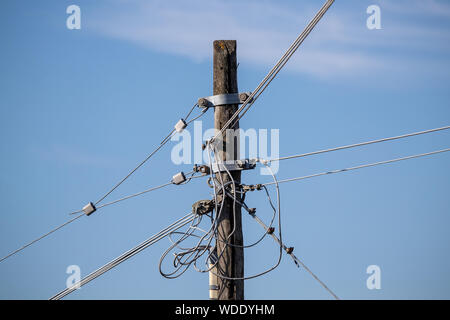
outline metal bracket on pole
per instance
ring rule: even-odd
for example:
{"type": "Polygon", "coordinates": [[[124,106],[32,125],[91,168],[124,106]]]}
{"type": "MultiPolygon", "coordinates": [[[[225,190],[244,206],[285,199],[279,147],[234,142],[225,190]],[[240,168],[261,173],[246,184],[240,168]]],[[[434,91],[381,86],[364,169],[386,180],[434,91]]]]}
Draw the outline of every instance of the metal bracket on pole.
{"type": "Polygon", "coordinates": [[[223,172],[227,171],[246,170],[254,169],[256,166],[256,161],[254,160],[245,159],[243,160],[235,160],[233,164],[230,160],[230,163],[227,162],[223,163],[213,163],[212,165],[212,169],[213,173],[223,172]]]}
{"type": "Polygon", "coordinates": [[[251,92],[244,92],[242,93],[226,94],[222,94],[201,98],[198,99],[198,106],[201,107],[206,108],[225,105],[229,105],[242,104],[251,96],[251,92]]]}

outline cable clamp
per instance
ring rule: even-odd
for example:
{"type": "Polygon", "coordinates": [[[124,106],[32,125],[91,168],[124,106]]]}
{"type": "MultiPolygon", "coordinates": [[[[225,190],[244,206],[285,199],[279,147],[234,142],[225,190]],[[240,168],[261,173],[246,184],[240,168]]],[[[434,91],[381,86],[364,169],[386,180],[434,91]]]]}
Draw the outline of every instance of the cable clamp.
{"type": "Polygon", "coordinates": [[[255,158],[257,159],[251,159],[256,162],[260,162],[261,164],[266,165],[271,161],[269,160],[268,160],[260,158],[255,158]]]}
{"type": "Polygon", "coordinates": [[[244,192],[253,191],[258,190],[258,191],[262,189],[262,184],[257,184],[255,185],[240,185],[241,190],[244,192]]]}
{"type": "Polygon", "coordinates": [[[175,125],[174,127],[176,131],[176,132],[181,133],[187,126],[187,124],[184,119],[180,119],[175,125]]]}
{"type": "Polygon", "coordinates": [[[207,148],[211,148],[212,150],[216,150],[215,149],[218,144],[217,141],[215,144],[212,136],[210,139],[205,141],[202,145],[202,151],[206,150],[207,148]]]}
{"type": "Polygon", "coordinates": [[[198,106],[203,108],[207,108],[211,107],[231,105],[242,104],[245,102],[252,102],[253,98],[251,100],[247,101],[249,98],[252,92],[243,92],[241,93],[222,94],[201,98],[198,99],[198,106]]]}
{"type": "Polygon", "coordinates": [[[176,185],[178,185],[186,181],[186,178],[183,172],[178,172],[180,173],[175,174],[172,179],[172,183],[176,185]]]}
{"type": "Polygon", "coordinates": [[[199,215],[204,215],[210,212],[212,212],[215,207],[215,205],[214,200],[199,200],[192,205],[193,213],[199,215]]]}
{"type": "Polygon", "coordinates": [[[237,171],[254,169],[256,166],[256,161],[254,160],[245,159],[243,160],[239,160],[223,162],[215,163],[212,164],[212,171],[213,173],[217,173],[227,171],[237,171]]]}
{"type": "Polygon", "coordinates": [[[205,165],[200,165],[200,166],[196,164],[195,164],[193,168],[194,173],[195,172],[199,172],[203,174],[204,175],[208,175],[210,174],[210,170],[209,166],[205,165]]]}
{"type": "Polygon", "coordinates": [[[95,212],[96,210],[96,209],[95,205],[91,202],[90,202],[85,206],[83,207],[82,211],[88,216],[95,212]]]}

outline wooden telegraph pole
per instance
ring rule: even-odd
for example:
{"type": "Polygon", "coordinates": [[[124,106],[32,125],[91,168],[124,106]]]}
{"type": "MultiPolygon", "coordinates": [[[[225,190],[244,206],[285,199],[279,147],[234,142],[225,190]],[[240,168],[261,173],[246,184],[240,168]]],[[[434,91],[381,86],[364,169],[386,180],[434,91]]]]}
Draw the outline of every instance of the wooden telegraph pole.
{"type": "MultiPolygon", "coordinates": [[[[216,273],[229,278],[239,278],[244,276],[244,256],[242,247],[235,247],[243,245],[241,209],[237,204],[233,213],[233,200],[226,196],[224,203],[218,222],[218,229],[216,243],[218,257],[219,256],[216,273]],[[225,240],[232,245],[227,246],[225,240]]],[[[213,44],[213,95],[238,93],[237,74],[236,40],[216,40],[213,44]]],[[[217,299],[222,300],[240,300],[244,299],[244,280],[230,280],[217,277],[216,282],[218,286],[217,299]]],[[[238,150],[238,133],[227,136],[225,131],[222,136],[217,140],[221,143],[217,146],[218,152],[217,156],[219,160],[224,162],[227,160],[237,160],[238,150]],[[227,150],[228,145],[233,150],[227,150]],[[233,139],[235,141],[227,141],[233,139]]],[[[216,106],[214,110],[214,119],[215,129],[221,130],[224,125],[238,109],[238,105],[224,105],[222,106],[216,106]]],[[[240,171],[232,171],[231,173],[237,186],[241,181],[241,175],[240,171]]],[[[230,177],[226,173],[221,173],[223,183],[231,181],[230,177]]],[[[229,128],[235,130],[239,128],[239,123],[229,128]]]]}

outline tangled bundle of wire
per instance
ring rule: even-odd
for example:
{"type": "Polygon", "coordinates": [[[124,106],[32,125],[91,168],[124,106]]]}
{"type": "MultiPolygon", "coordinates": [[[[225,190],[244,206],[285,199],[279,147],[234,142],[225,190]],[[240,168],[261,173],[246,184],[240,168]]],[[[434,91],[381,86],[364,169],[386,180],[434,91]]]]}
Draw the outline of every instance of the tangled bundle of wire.
{"type": "MultiPolygon", "coordinates": [[[[274,265],[256,274],[245,277],[228,277],[216,271],[220,259],[229,247],[239,247],[243,249],[247,249],[258,245],[268,234],[267,230],[253,243],[246,245],[238,245],[229,241],[235,232],[235,223],[232,231],[225,237],[218,231],[219,223],[222,217],[225,200],[228,196],[233,202],[233,221],[236,221],[236,207],[239,206],[254,216],[252,211],[245,203],[246,191],[242,190],[241,185],[237,184],[229,170],[224,166],[225,173],[228,177],[227,182],[220,174],[214,174],[211,169],[208,184],[213,189],[212,210],[205,213],[198,212],[198,207],[193,206],[194,219],[184,232],[174,231],[168,237],[171,242],[170,246],[162,255],[159,262],[159,271],[164,278],[174,279],[185,273],[191,265],[198,272],[202,273],[211,272],[220,278],[230,280],[245,280],[261,276],[273,270],[279,266],[282,258],[282,242],[279,187],[276,178],[267,162],[260,160],[259,162],[266,166],[273,178],[276,186],[277,198],[277,208],[273,203],[266,185],[262,187],[265,191],[270,206],[272,210],[272,216],[267,228],[271,228],[277,218],[280,245],[278,259],[274,265]],[[171,252],[173,253],[172,271],[164,272],[162,266],[164,261],[171,252]],[[205,216],[209,218],[210,223],[205,229],[200,226],[205,216]],[[222,243],[220,253],[217,246],[218,241],[222,243]],[[189,241],[193,241],[192,245],[185,245],[189,241]]],[[[213,157],[216,164],[220,163],[216,147],[217,143],[208,143],[206,147],[209,160],[209,167],[212,168],[213,157]]]]}

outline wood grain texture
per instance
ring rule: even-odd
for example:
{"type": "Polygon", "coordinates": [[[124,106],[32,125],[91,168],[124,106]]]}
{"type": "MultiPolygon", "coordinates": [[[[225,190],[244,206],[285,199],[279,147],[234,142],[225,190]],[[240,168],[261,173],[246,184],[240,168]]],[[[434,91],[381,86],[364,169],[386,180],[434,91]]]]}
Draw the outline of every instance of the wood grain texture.
{"type": "MultiPolygon", "coordinates": [[[[214,49],[213,60],[213,95],[217,94],[238,93],[237,74],[236,40],[216,40],[213,44],[214,49]]],[[[242,246],[243,242],[241,213],[241,209],[239,205],[235,205],[235,210],[233,213],[233,200],[226,198],[218,223],[218,239],[229,239],[230,244],[242,246]]],[[[223,254],[219,260],[217,272],[227,277],[243,277],[244,273],[244,256],[243,249],[238,247],[226,246],[223,241],[216,241],[218,256],[223,250],[223,254]]],[[[217,280],[219,287],[218,300],[244,300],[244,280],[226,280],[219,277],[217,280]]],[[[227,136],[226,131],[222,139],[218,139],[219,143],[218,149],[221,151],[218,155],[220,160],[236,160],[238,155],[238,140],[234,134],[227,136]]],[[[220,106],[215,107],[214,116],[214,120],[215,128],[220,130],[238,109],[238,105],[220,106]]],[[[238,185],[241,181],[241,173],[235,170],[232,174],[234,180],[238,185]]],[[[222,177],[224,182],[232,181],[227,174],[223,172],[222,177]]],[[[232,129],[239,129],[239,123],[236,123],[232,129]]]]}

